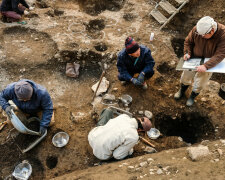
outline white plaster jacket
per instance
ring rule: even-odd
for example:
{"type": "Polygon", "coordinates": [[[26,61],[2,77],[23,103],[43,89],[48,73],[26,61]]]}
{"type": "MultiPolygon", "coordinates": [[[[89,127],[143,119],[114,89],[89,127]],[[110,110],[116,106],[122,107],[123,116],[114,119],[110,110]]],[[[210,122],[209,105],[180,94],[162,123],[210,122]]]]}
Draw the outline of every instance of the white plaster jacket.
{"type": "Polygon", "coordinates": [[[123,114],[113,119],[110,119],[106,125],[96,127],[89,132],[88,139],[89,143],[93,150],[93,153],[98,159],[102,160],[106,160],[111,158],[112,156],[116,159],[122,159],[126,157],[138,141],[139,138],[137,130],[138,128],[138,124],[135,118],[130,118],[127,114],[123,114]]]}

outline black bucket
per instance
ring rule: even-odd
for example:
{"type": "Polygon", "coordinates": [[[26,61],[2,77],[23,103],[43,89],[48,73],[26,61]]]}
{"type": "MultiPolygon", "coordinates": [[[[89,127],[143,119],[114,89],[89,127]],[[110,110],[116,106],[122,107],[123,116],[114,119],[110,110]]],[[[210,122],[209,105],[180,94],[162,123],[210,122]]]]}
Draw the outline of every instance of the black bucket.
{"type": "Polygon", "coordinates": [[[220,88],[219,95],[221,98],[225,100],[225,83],[222,83],[220,88]]]}

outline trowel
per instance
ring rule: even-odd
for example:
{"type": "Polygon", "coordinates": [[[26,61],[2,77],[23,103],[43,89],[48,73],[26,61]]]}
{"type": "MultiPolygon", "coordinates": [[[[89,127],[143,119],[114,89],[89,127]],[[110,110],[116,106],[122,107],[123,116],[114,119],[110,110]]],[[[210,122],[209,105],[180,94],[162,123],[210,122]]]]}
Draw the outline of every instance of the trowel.
{"type": "MultiPolygon", "coordinates": [[[[40,133],[35,131],[33,131],[27,128],[20,120],[16,115],[12,109],[11,111],[11,115],[9,117],[15,129],[17,129],[20,133],[25,134],[35,135],[40,136],[38,139],[37,139],[32,143],[25,149],[21,150],[23,154],[24,153],[27,152],[37,145],[37,144],[43,140],[43,139],[47,134],[47,129],[46,131],[41,137],[40,135],[40,133]]],[[[40,119],[36,118],[35,119],[35,120],[40,121],[40,119]]]]}

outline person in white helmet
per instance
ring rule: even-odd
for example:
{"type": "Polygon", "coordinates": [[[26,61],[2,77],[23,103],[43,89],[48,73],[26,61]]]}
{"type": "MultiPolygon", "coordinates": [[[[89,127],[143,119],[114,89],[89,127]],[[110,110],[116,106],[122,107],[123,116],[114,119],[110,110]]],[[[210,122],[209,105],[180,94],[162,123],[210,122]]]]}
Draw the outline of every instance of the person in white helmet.
{"type": "Polygon", "coordinates": [[[211,68],[215,66],[222,61],[225,57],[225,26],[219,23],[215,22],[213,18],[208,16],[205,16],[198,21],[196,26],[190,31],[188,35],[185,39],[184,46],[184,60],[187,60],[192,57],[198,57],[209,58],[211,59],[202,65],[198,66],[196,71],[183,71],[180,81],[181,87],[178,92],[173,96],[177,100],[184,96],[184,94],[188,87],[193,83],[192,91],[190,96],[186,104],[188,106],[193,106],[195,98],[205,86],[212,75],[212,73],[206,71],[211,68]]]}

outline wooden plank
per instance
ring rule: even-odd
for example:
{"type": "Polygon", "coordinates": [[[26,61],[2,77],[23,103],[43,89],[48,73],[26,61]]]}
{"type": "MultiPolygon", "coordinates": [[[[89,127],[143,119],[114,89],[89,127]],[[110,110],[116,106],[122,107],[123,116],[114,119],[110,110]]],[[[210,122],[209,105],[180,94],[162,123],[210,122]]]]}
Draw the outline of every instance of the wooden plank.
{"type": "Polygon", "coordinates": [[[179,4],[181,4],[187,1],[188,0],[174,0],[179,4]]]}
{"type": "Polygon", "coordinates": [[[160,24],[164,24],[167,20],[167,18],[156,9],[153,9],[150,13],[160,24]]]}
{"type": "Polygon", "coordinates": [[[159,5],[169,14],[173,14],[176,10],[176,8],[171,4],[167,1],[165,0],[163,0],[159,2],[159,5]]]}

